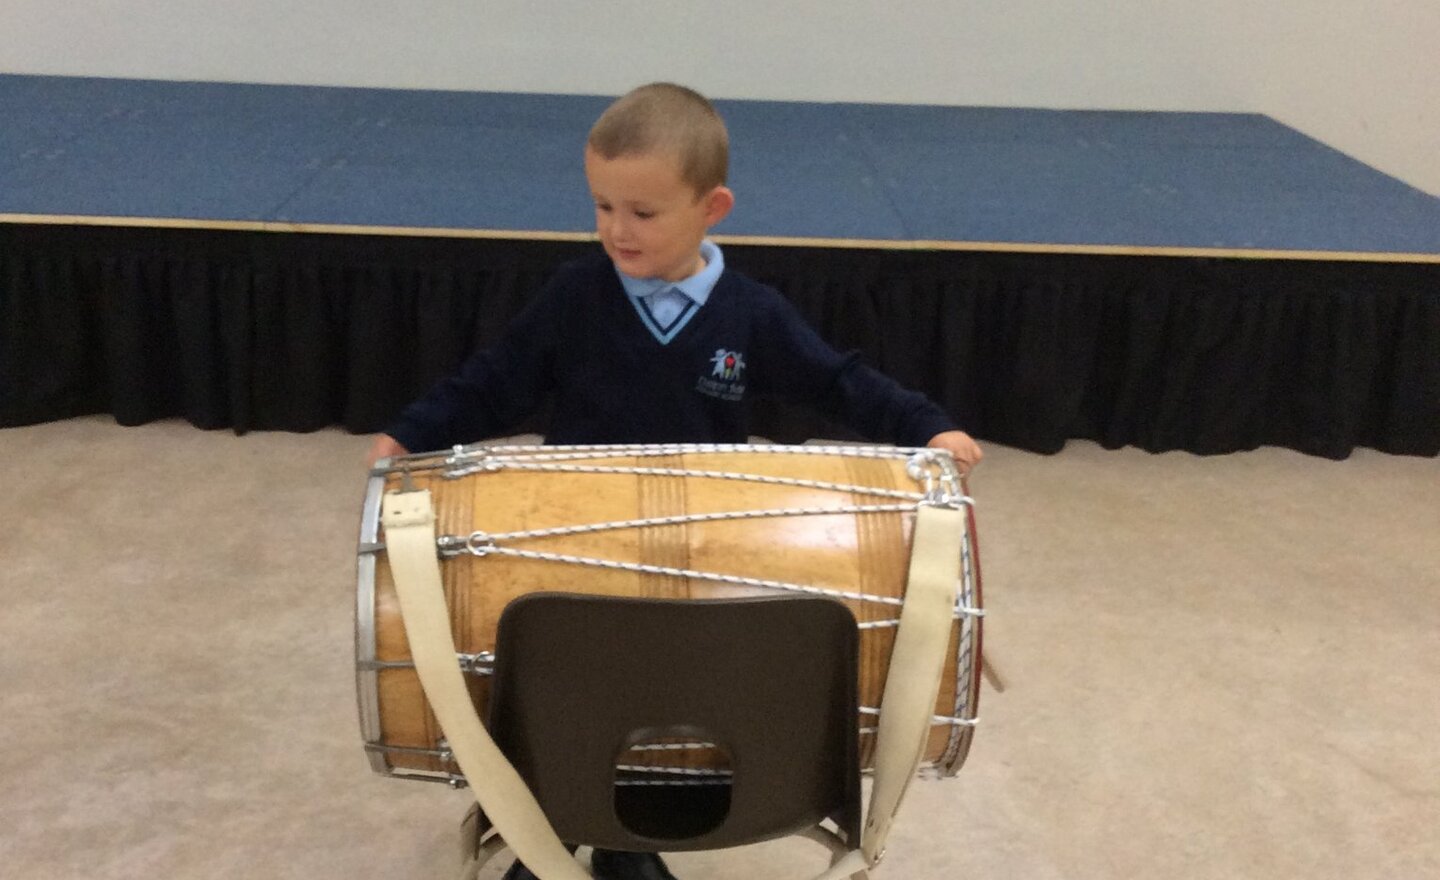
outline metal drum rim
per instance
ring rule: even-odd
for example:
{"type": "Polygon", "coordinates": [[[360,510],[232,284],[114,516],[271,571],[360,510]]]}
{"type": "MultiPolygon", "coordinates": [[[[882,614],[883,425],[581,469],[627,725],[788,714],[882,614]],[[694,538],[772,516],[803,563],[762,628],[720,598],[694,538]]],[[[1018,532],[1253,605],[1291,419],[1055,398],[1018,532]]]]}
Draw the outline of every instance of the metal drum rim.
{"type": "MultiPolygon", "coordinates": [[[[376,659],[375,582],[376,553],[364,551],[378,542],[380,508],[385,484],[384,474],[372,474],[368,480],[362,508],[356,568],[357,580],[355,615],[355,645],[357,704],[362,738],[367,745],[383,744],[378,691],[378,671],[372,666],[376,659]]],[[[384,754],[380,750],[366,749],[372,770],[387,775],[392,775],[392,769],[384,754]]],[[[376,465],[383,468],[389,461],[382,459],[376,465]]]]}

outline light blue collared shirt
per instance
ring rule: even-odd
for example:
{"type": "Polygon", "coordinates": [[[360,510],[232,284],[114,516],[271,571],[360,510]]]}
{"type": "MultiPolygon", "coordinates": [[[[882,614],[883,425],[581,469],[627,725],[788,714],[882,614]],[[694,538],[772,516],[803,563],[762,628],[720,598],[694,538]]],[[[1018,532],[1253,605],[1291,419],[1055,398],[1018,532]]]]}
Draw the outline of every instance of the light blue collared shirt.
{"type": "Polygon", "coordinates": [[[707,264],[698,272],[675,283],[658,278],[636,279],[616,270],[621,282],[643,323],[661,344],[668,344],[684,327],[705,303],[724,270],[723,255],[719,247],[707,239],[701,242],[700,254],[707,264]]]}

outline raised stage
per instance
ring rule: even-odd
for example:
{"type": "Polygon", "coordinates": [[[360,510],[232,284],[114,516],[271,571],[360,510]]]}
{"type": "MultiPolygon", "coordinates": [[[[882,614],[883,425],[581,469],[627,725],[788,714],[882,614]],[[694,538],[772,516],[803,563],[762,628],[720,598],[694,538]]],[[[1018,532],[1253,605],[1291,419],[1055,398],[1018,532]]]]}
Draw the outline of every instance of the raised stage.
{"type": "MultiPolygon", "coordinates": [[[[1338,459],[1358,445],[1419,456],[1440,454],[1440,202],[1262,116],[720,101],[731,131],[736,212],[715,230],[731,265],[776,285],[833,341],[940,401],[978,437],[1038,451],[1057,451],[1068,438],[1211,454],[1276,444],[1338,459]]],[[[374,431],[415,394],[497,333],[560,260],[595,247],[580,155],[585,132],[609,99],[597,97],[292,87],[0,75],[0,427],[106,411],[127,425],[178,415],[204,428],[374,431]]],[[[764,406],[755,430],[780,441],[839,432],[807,414],[764,406]]]]}

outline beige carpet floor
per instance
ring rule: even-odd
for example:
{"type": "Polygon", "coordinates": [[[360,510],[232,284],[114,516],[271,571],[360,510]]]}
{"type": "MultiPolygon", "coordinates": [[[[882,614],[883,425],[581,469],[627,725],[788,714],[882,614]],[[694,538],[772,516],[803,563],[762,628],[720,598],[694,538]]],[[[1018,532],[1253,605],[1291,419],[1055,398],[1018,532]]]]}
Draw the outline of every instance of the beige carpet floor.
{"type": "MultiPolygon", "coordinates": [[[[988,606],[987,645],[1011,687],[983,693],[976,746],[957,780],[913,785],[878,880],[889,878],[1269,878],[1421,880],[1440,873],[1440,461],[1361,453],[1337,463],[1275,449],[1211,458],[1074,445],[1053,458],[993,446],[975,479],[988,606]]],[[[94,417],[0,432],[5,501],[0,518],[0,878],[343,878],[450,879],[459,867],[457,828],[467,794],[373,775],[359,745],[353,669],[354,555],[367,439],[338,433],[230,435],[167,422],[129,429],[94,417]]],[[[789,839],[746,849],[671,858],[681,879],[806,877],[824,861],[813,843],[789,839]]]]}

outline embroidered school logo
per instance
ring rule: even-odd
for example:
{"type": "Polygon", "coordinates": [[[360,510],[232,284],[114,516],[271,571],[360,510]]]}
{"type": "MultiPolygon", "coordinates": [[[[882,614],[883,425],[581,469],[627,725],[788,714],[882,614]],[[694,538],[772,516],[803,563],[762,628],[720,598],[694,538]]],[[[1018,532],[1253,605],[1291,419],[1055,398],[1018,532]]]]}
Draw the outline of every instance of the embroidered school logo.
{"type": "Polygon", "coordinates": [[[709,376],[702,375],[698,380],[696,390],[700,393],[726,401],[738,401],[742,399],[746,387],[740,380],[746,365],[742,352],[718,348],[710,361],[712,368],[709,376]]]}
{"type": "Polygon", "coordinates": [[[712,376],[732,381],[738,381],[745,364],[742,353],[718,348],[711,360],[713,367],[712,376]]]}

